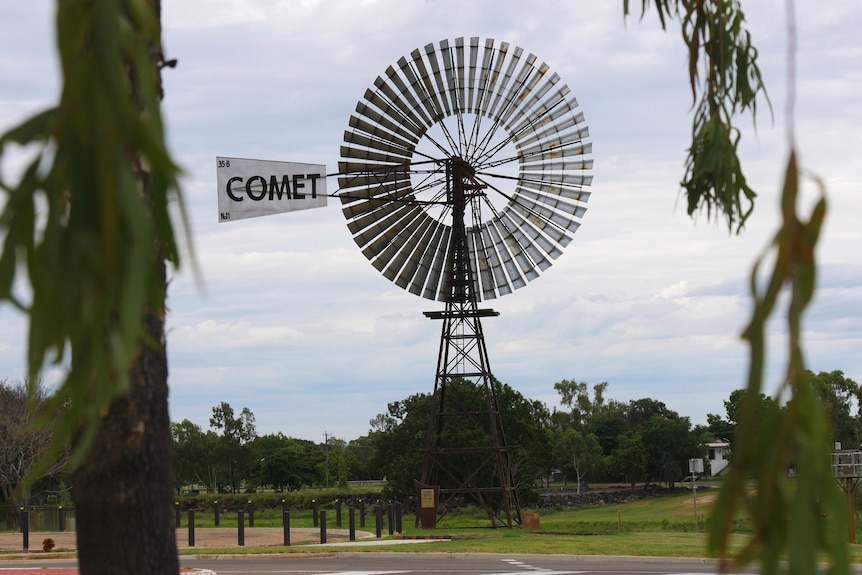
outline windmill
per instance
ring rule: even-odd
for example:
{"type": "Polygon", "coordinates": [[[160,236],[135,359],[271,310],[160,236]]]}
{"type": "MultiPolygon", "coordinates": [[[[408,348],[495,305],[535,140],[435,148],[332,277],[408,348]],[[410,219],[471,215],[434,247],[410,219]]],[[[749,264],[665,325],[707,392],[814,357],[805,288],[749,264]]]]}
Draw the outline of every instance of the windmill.
{"type": "Polygon", "coordinates": [[[415,50],[386,69],[360,99],[345,131],[339,166],[339,195],[348,228],[363,254],[385,277],[412,294],[445,303],[444,309],[424,314],[443,323],[420,485],[435,489],[434,507],[444,513],[460,498],[469,496],[510,527],[521,518],[512,464],[512,447],[506,443],[499,400],[486,349],[480,318],[499,315],[492,309],[480,308],[478,303],[511,293],[540,276],[570,242],[586,209],[593,169],[588,129],[569,88],[537,57],[505,42],[475,37],[441,41],[415,50]]]}

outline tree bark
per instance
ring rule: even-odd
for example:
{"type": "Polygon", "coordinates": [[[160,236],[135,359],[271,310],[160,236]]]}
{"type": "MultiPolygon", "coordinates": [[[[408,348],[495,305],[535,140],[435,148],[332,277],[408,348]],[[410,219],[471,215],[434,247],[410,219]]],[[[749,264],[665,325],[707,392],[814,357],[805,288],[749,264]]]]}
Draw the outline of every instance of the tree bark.
{"type": "MultiPolygon", "coordinates": [[[[162,287],[160,300],[149,308],[142,319],[143,332],[138,355],[129,369],[130,391],[114,401],[102,418],[97,436],[87,457],[73,473],[73,496],[76,509],[78,558],[81,575],[165,575],[179,572],[173,505],[173,477],[167,377],[168,373],[165,334],[165,318],[166,270],[163,251],[156,240],[151,263],[156,279],[162,287]]],[[[131,156],[143,194],[151,201],[148,174],[137,157],[131,156]]],[[[152,63],[160,79],[161,54],[159,49],[152,63]]],[[[160,0],[150,0],[160,24],[160,0]]]]}
{"type": "MultiPolygon", "coordinates": [[[[131,387],[129,394],[113,402],[103,419],[96,439],[88,456],[73,474],[79,563],[82,575],[110,574],[145,575],[162,575],[179,572],[174,520],[172,512],[172,481],[170,423],[168,410],[167,359],[164,341],[164,314],[150,312],[145,319],[145,327],[151,343],[142,344],[139,355],[130,371],[131,387]]],[[[163,262],[160,267],[164,277],[163,262]]]]}

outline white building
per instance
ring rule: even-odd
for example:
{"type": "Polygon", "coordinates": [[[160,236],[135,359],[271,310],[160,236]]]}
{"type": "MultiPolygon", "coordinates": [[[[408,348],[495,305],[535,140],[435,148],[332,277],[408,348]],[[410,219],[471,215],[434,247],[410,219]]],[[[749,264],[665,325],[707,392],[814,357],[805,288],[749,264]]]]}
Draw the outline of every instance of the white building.
{"type": "Polygon", "coordinates": [[[730,448],[730,443],[726,441],[707,443],[709,470],[710,476],[716,476],[720,475],[725,471],[729,464],[730,448]]]}

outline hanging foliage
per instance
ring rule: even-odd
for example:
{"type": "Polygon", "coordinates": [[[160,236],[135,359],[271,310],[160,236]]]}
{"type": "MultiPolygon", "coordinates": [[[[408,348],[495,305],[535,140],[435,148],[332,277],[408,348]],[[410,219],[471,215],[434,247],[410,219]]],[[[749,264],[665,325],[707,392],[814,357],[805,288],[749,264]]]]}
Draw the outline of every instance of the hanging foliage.
{"type": "MultiPolygon", "coordinates": [[[[694,109],[691,144],[685,164],[686,172],[681,184],[687,199],[687,210],[689,215],[705,211],[708,218],[724,218],[730,230],[741,231],[754,206],[755,192],[747,183],[738,154],[740,131],[735,124],[737,117],[747,111],[756,116],[758,95],[768,99],[757,61],[758,52],[751,42],[751,35],[745,27],[745,18],[738,0],[653,0],[662,26],[666,30],[669,20],[678,19],[684,42],[688,50],[688,69],[694,109]]],[[[641,0],[642,16],[648,10],[651,0],[641,0]]],[[[629,0],[624,0],[624,14],[630,14],[629,0]]]]}
{"type": "MultiPolygon", "coordinates": [[[[815,250],[827,209],[824,186],[817,180],[821,195],[807,221],[798,214],[799,172],[793,138],[793,119],[790,115],[788,134],[789,153],[781,199],[782,222],[766,253],[755,263],[750,280],[754,311],[743,336],[750,348],[749,373],[730,471],[714,507],[716,516],[710,536],[710,548],[724,558],[730,558],[729,540],[734,516],[741,507],[751,517],[755,533],[742,552],[732,559],[735,567],[760,559],[764,575],[777,574],[784,564],[788,573],[816,573],[823,552],[831,558],[830,573],[849,573],[849,555],[846,531],[847,517],[842,495],[831,473],[831,431],[822,405],[804,363],[802,336],[802,315],[814,295],[816,280],[815,250]],[[783,294],[788,294],[786,317],[788,338],[788,364],[776,398],[789,398],[783,410],[775,401],[764,412],[757,412],[757,399],[763,394],[767,323],[783,294]],[[772,269],[761,287],[761,267],[771,257],[772,269]]],[[[704,208],[709,216],[722,213],[730,228],[740,230],[752,210],[755,194],[745,182],[737,152],[740,132],[732,123],[738,114],[748,110],[755,116],[757,95],[765,92],[749,32],[742,27],[745,20],[738,0],[652,0],[664,29],[673,18],[678,18],[689,55],[689,74],[695,107],[691,146],[682,187],[687,191],[689,215],[704,208]]],[[[789,107],[793,109],[793,55],[791,51],[789,107]]],[[[641,0],[641,11],[646,14],[651,0],[641,0]]],[[[624,13],[629,14],[629,0],[624,0],[624,13]]]]}
{"type": "MultiPolygon", "coordinates": [[[[80,462],[97,428],[99,417],[111,401],[129,388],[127,370],[143,340],[142,319],[146,308],[163,311],[165,294],[161,278],[153,272],[158,257],[179,265],[179,256],[168,205],[172,199],[183,213],[177,182],[178,171],[165,146],[160,106],[161,90],[158,67],[161,63],[159,19],[153,3],[141,0],[93,2],[59,1],[56,21],[63,89],[58,105],[32,117],[0,137],[0,155],[20,146],[31,156],[16,182],[0,174],[0,187],[7,196],[0,220],[3,241],[0,256],[0,297],[29,315],[28,361],[29,381],[36,382],[47,361],[63,366],[66,374],[53,401],[69,406],[56,426],[58,442],[79,436],[72,464],[80,462]],[[25,269],[30,285],[23,296],[14,291],[15,278],[25,269]]],[[[54,453],[63,447],[55,441],[54,453]]]]}

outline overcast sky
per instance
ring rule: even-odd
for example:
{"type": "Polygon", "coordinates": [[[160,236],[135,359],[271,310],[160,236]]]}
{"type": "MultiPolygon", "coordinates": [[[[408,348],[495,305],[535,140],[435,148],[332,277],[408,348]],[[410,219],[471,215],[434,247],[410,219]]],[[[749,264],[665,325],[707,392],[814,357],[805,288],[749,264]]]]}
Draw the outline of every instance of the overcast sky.
{"type": "MultiPolygon", "coordinates": [[[[171,420],[189,419],[207,429],[212,407],[222,401],[254,412],[259,430],[322,442],[325,433],[349,440],[368,433],[370,420],[390,402],[433,390],[441,325],[421,315],[443,305],[414,296],[391,283],[371,266],[351,239],[336,199],[326,208],[218,224],[215,156],[226,156],[322,164],[335,173],[344,130],[358,100],[384,70],[415,49],[445,39],[476,36],[517,44],[547,63],[573,90],[589,125],[595,160],[592,194],[583,223],[563,255],[536,282],[487,304],[501,314],[482,322],[494,375],[526,396],[559,406],[553,383],[566,379],[609,384],[607,396],[620,401],[651,397],[702,425],[708,412],[725,415],[723,401],[744,383],[748,351],[739,338],[751,308],[747,285],[751,267],[777,228],[779,187],[787,153],[787,77],[785,1],[746,1],[747,18],[774,109],[774,123],[763,100],[757,125],[743,118],[742,158],[749,182],[758,194],[755,211],[742,235],[729,234],[725,224],[687,216],[679,188],[691,127],[691,96],[679,30],[662,33],[655,14],[623,21],[622,2],[479,0],[165,0],[162,4],[166,57],[178,59],[177,68],[164,70],[165,108],[171,150],[185,171],[183,184],[203,289],[186,265],[170,282],[168,340],[171,420]]],[[[804,169],[825,180],[830,209],[817,255],[820,266],[816,299],[805,316],[806,361],[813,372],[839,370],[862,384],[862,65],[862,6],[855,0],[797,1],[796,137],[804,169]]],[[[6,5],[0,22],[0,130],[55,101],[60,83],[53,48],[52,1],[34,0],[6,5]]],[[[25,320],[7,306],[0,308],[0,380],[24,375],[25,320]]],[[[770,390],[780,381],[785,355],[784,324],[772,322],[768,377],[770,390]]],[[[15,172],[12,157],[2,164],[4,179],[15,172]]],[[[809,182],[805,199],[816,197],[809,182]]]]}

